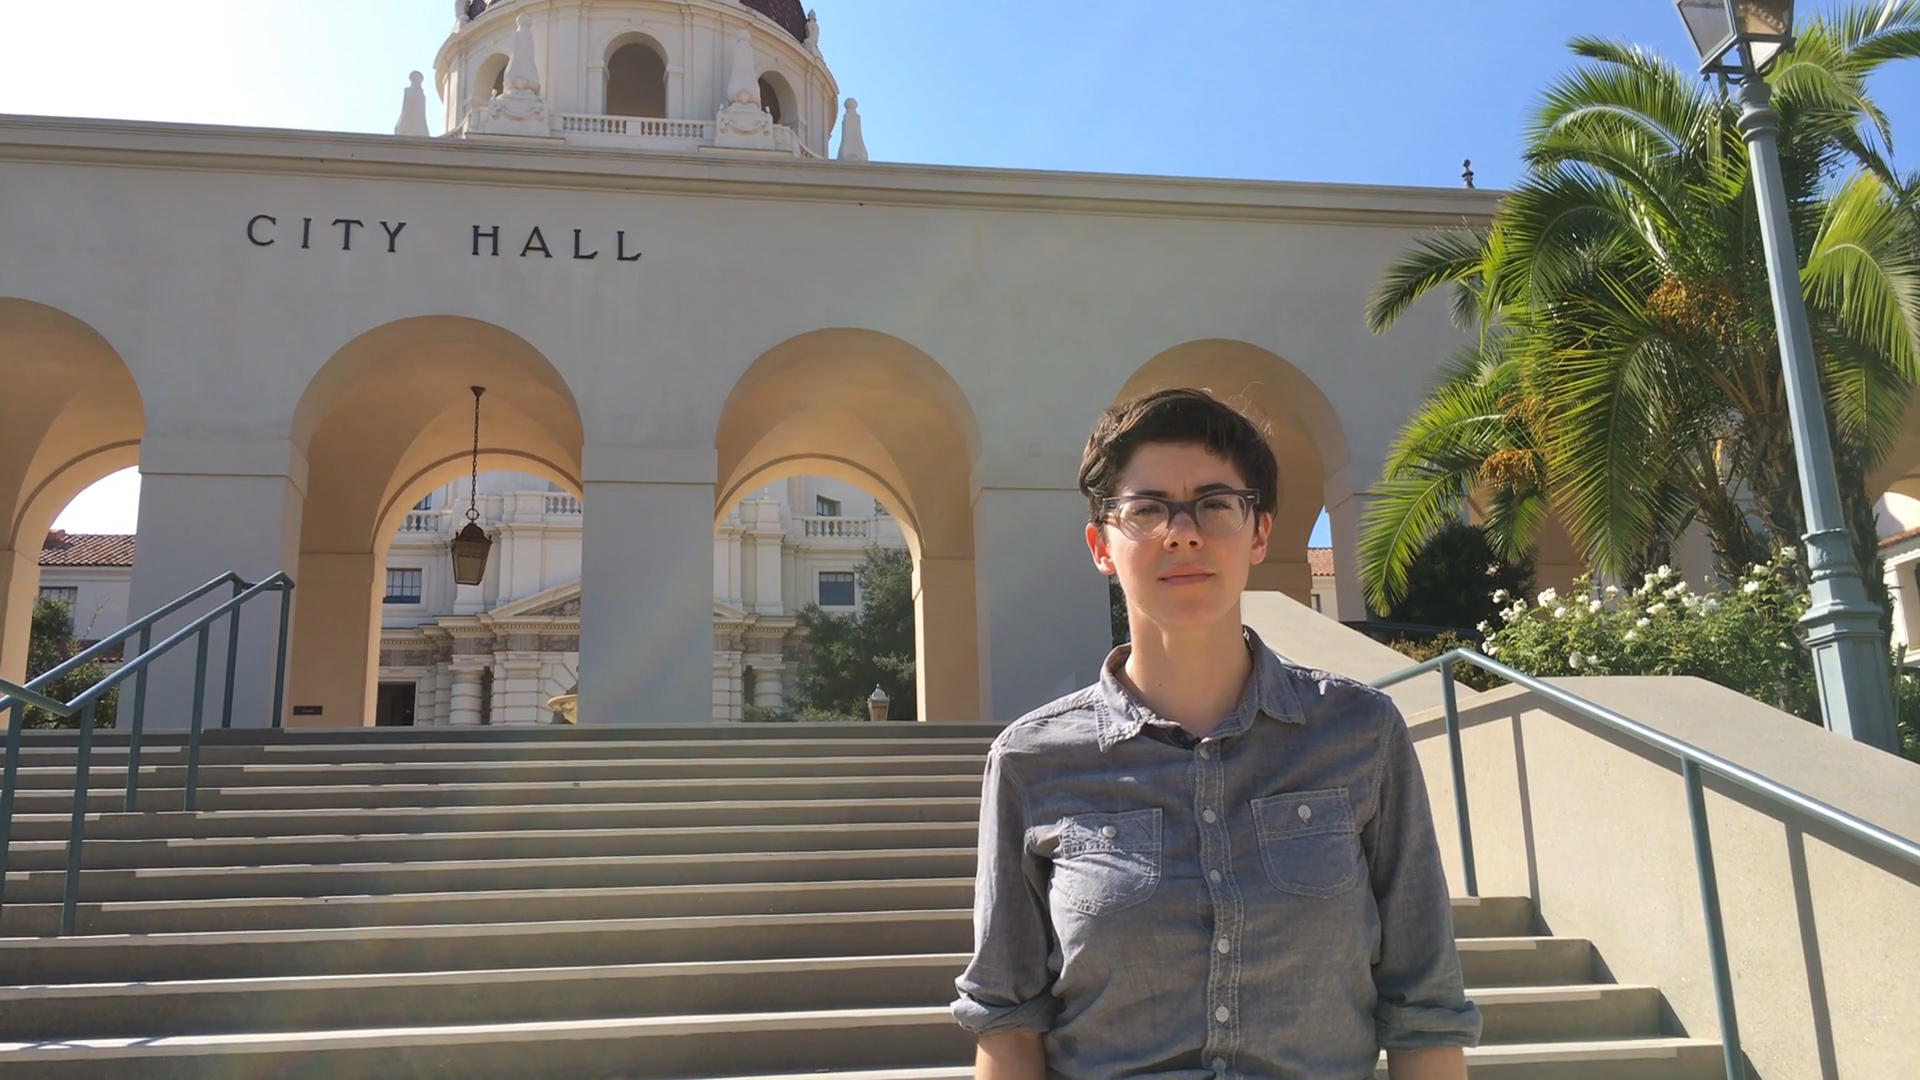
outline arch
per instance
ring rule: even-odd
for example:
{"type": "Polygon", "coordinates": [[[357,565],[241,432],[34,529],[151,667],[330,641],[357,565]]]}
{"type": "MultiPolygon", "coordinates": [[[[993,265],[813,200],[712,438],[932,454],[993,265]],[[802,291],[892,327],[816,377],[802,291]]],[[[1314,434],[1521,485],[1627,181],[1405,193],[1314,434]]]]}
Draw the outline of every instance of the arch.
{"type": "Polygon", "coordinates": [[[762,73],[759,79],[763,108],[771,114],[775,123],[797,128],[800,115],[798,98],[790,81],[780,71],[771,69],[762,73]]]}
{"type": "Polygon", "coordinates": [[[626,34],[617,39],[609,48],[605,64],[605,115],[664,118],[668,115],[668,64],[664,50],[652,38],[636,34],[626,34]]]}
{"type": "Polygon", "coordinates": [[[814,474],[850,481],[886,501],[907,534],[915,560],[916,636],[922,671],[917,690],[918,717],[930,720],[974,720],[980,717],[977,637],[974,595],[971,475],[981,447],[978,426],[963,392],[945,369],[923,351],[891,335],[859,329],[831,329],[805,334],[778,345],[755,361],[736,383],[721,413],[715,440],[720,466],[714,511],[716,524],[744,493],[786,476],[814,474]]]}
{"type": "Polygon", "coordinates": [[[481,418],[482,468],[543,473],[578,494],[584,434],[575,398],[556,368],[530,343],[502,327],[462,317],[434,316],[399,320],[364,333],[338,351],[312,378],[293,415],[292,440],[308,462],[307,494],[302,518],[291,686],[301,703],[321,705],[327,726],[361,726],[372,712],[381,608],[376,595],[388,546],[401,515],[428,491],[468,471],[473,433],[473,385],[486,386],[481,418]]]}
{"type": "MultiPolygon", "coordinates": [[[[1302,604],[1311,604],[1312,574],[1306,556],[1311,533],[1324,507],[1333,518],[1337,535],[1342,529],[1341,515],[1352,512],[1354,494],[1349,444],[1337,411],[1322,390],[1301,370],[1273,352],[1245,342],[1211,338],[1173,346],[1151,359],[1130,377],[1115,397],[1116,404],[1160,389],[1186,386],[1205,388],[1242,411],[1262,427],[1279,463],[1280,489],[1267,561],[1253,570],[1248,589],[1284,592],[1302,604]]],[[[1336,560],[1340,574],[1352,576],[1351,552],[1343,552],[1336,534],[1336,560]]]]}
{"type": "Polygon", "coordinates": [[[1868,496],[1876,500],[1891,491],[1920,497],[1920,392],[1910,396],[1902,421],[1899,435],[1868,479],[1868,496]]]}
{"type": "Polygon", "coordinates": [[[488,104],[492,97],[502,92],[504,87],[504,75],[511,58],[503,53],[492,53],[482,60],[476,69],[472,84],[471,103],[483,107],[488,104]]]}
{"type": "Polygon", "coordinates": [[[67,503],[97,480],[137,463],[144,430],[144,409],[138,386],[122,357],[97,330],[66,312],[25,299],[0,298],[0,427],[0,508],[6,528],[0,534],[0,675],[18,681],[24,677],[32,608],[39,584],[39,555],[49,527],[67,503]]]}

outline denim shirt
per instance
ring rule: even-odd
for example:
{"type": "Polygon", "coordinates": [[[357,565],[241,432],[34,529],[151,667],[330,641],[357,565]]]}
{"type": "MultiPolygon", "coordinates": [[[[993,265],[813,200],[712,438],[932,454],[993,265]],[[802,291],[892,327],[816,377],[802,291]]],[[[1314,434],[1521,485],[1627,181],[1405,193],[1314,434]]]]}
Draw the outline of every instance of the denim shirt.
{"type": "Polygon", "coordinates": [[[1246,630],[1254,667],[1236,711],[1203,740],[1152,714],[1117,676],[1129,653],[1124,645],[1108,656],[1100,682],[1009,724],[990,748],[982,797],[973,958],[956,983],[955,1019],[974,1034],[1043,1033],[1050,1080],[1200,1080],[1363,1080],[1374,1077],[1380,1051],[1476,1044],[1482,1017],[1465,995],[1426,790],[1405,723],[1390,698],[1346,678],[1287,665],[1246,630]]]}

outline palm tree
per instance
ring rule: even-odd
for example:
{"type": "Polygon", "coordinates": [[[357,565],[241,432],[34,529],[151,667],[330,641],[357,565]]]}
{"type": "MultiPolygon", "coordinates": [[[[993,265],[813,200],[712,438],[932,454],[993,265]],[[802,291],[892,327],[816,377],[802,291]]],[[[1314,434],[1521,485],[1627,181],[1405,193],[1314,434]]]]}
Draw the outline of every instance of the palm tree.
{"type": "MultiPolygon", "coordinates": [[[[1406,569],[1427,538],[1475,498],[1495,544],[1510,556],[1528,549],[1554,511],[1599,572],[1624,575],[1666,560],[1676,538],[1696,521],[1706,528],[1722,571],[1735,573],[1804,533],[1785,394],[1739,108],[1723,93],[1634,46],[1581,37],[1570,46],[1585,62],[1550,86],[1528,133],[1527,173],[1487,228],[1444,231],[1422,239],[1385,273],[1367,313],[1378,333],[1434,289],[1452,288],[1454,318],[1479,339],[1445,368],[1435,390],[1398,437],[1361,528],[1362,572],[1370,601],[1384,609],[1404,587],[1406,569]]],[[[1772,74],[1794,233],[1847,503],[1865,566],[1876,557],[1865,477],[1891,443],[1920,370],[1920,199],[1888,163],[1893,134],[1865,86],[1880,64],[1920,55],[1920,0],[1808,19],[1772,74]]]]}

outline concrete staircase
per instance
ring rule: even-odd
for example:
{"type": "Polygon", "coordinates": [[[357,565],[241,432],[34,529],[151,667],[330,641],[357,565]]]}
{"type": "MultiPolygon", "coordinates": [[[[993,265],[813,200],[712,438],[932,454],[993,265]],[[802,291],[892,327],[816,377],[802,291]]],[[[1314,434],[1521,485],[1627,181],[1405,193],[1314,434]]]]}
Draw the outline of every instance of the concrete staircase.
{"type": "MultiPolygon", "coordinates": [[[[203,756],[199,813],[180,813],[185,754],[176,741],[144,750],[142,814],[123,814],[124,736],[96,748],[78,937],[51,939],[58,922],[74,761],[71,741],[29,738],[0,929],[0,1080],[407,1078],[629,1080],[811,1076],[839,1080],[957,1080],[971,1076],[971,1041],[946,1011],[970,945],[971,874],[982,755],[996,728],[896,725],[215,733],[203,756]]],[[[1540,935],[1527,899],[1456,900],[1454,913],[1469,990],[1486,1014],[1486,1046],[1469,1053],[1474,1080],[1707,1080],[1720,1074],[1717,1044],[1662,1034],[1663,999],[1655,987],[1601,984],[1589,942],[1540,935]]]]}

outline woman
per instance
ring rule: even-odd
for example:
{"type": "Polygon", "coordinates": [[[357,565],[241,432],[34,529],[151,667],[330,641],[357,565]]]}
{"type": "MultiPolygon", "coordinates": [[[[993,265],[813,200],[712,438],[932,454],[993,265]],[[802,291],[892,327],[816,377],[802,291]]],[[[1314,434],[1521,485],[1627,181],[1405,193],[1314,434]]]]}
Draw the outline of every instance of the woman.
{"type": "Polygon", "coordinates": [[[1279,486],[1275,458],[1253,423],[1201,390],[1167,390],[1108,410],[1088,441],[1079,481],[1092,509],[1085,536],[1096,569],[1118,579],[1126,596],[1131,642],[1110,654],[1098,683],[1016,720],[991,746],[983,788],[973,959],[957,983],[956,1020],[978,1036],[977,1080],[1365,1080],[1386,1049],[1393,1080],[1465,1080],[1463,1049],[1478,1039],[1481,1016],[1464,995],[1445,886],[1421,774],[1403,719],[1388,698],[1346,678],[1286,665],[1241,624],[1239,600],[1251,567],[1264,560],[1279,486]]]}

